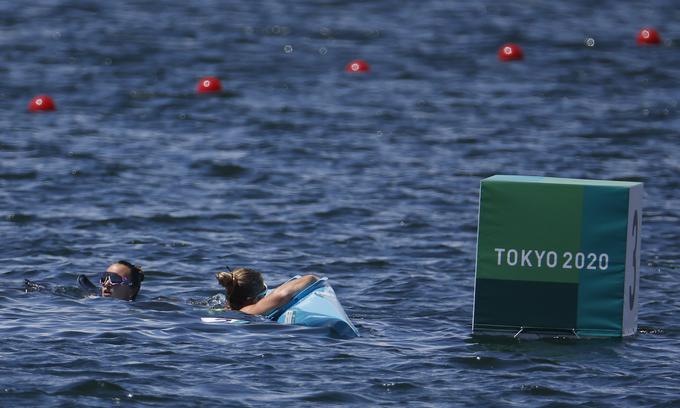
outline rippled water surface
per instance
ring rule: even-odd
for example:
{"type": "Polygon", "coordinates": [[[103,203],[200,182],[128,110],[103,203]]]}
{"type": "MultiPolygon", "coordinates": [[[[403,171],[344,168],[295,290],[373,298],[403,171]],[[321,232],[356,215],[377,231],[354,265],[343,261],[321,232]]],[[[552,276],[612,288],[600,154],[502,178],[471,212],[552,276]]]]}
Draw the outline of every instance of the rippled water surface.
{"type": "Polygon", "coordinates": [[[0,405],[7,406],[257,406],[377,405],[622,406],[679,404],[680,187],[679,110],[680,56],[680,9],[675,1],[592,2],[580,0],[547,2],[355,1],[281,2],[269,1],[121,2],[44,0],[20,5],[0,1],[0,377],[0,405]],[[639,334],[624,340],[486,340],[470,336],[479,182],[494,173],[637,181],[645,182],[639,334]],[[362,337],[341,340],[321,330],[271,324],[211,325],[200,322],[221,293],[213,274],[226,265],[259,268],[273,285],[305,272],[327,276],[362,337]],[[121,257],[143,264],[147,279],[136,303],[86,297],[75,286],[76,274],[95,275],[121,257]],[[196,96],[194,90],[199,77],[219,75],[226,91],[218,96],[196,96]],[[48,114],[28,114],[25,107],[33,95],[50,93],[59,110],[48,114]],[[497,47],[511,41],[523,45],[526,59],[505,65],[496,59],[497,47]],[[665,42],[660,47],[637,47],[634,38],[643,26],[656,26],[665,42]],[[345,63],[359,57],[372,64],[369,75],[344,74],[345,63]],[[43,281],[49,290],[24,292],[23,279],[43,281]]]}

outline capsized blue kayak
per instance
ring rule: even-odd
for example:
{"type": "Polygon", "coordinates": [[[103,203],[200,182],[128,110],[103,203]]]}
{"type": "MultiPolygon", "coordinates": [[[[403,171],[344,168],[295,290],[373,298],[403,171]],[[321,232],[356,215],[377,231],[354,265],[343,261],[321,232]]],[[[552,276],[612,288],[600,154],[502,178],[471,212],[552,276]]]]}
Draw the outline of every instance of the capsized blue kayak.
{"type": "Polygon", "coordinates": [[[341,337],[354,337],[359,336],[358,331],[345,312],[334,291],[328,282],[326,277],[323,277],[300,292],[287,303],[266,315],[267,318],[282,324],[293,324],[314,327],[327,327],[341,337]]]}
{"type": "MultiPolygon", "coordinates": [[[[251,316],[239,312],[227,311],[221,308],[211,312],[231,313],[231,316],[219,317],[201,317],[201,322],[215,324],[246,324],[260,321],[267,319],[283,324],[292,324],[313,327],[325,327],[338,336],[347,338],[359,336],[358,331],[349,318],[338,300],[333,289],[324,277],[302,290],[286,304],[272,311],[265,316],[251,316]]],[[[290,280],[300,277],[296,276],[290,280]]]]}

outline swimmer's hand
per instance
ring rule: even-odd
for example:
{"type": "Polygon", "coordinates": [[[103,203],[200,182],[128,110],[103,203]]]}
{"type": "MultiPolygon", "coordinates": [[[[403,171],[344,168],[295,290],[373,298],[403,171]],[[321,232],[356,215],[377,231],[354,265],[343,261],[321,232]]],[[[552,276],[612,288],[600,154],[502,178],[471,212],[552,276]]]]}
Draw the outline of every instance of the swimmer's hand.
{"type": "Polygon", "coordinates": [[[80,288],[92,294],[96,294],[98,293],[98,289],[86,276],[81,274],[77,278],[77,282],[80,288]]]}
{"type": "Polygon", "coordinates": [[[38,291],[38,292],[49,289],[48,285],[26,279],[24,279],[24,288],[25,292],[34,292],[38,291]]]}
{"type": "Polygon", "coordinates": [[[297,293],[318,280],[318,278],[314,275],[307,275],[302,277],[285,283],[277,288],[253,305],[249,305],[242,308],[239,310],[242,312],[253,315],[263,315],[289,302],[297,293]]]}

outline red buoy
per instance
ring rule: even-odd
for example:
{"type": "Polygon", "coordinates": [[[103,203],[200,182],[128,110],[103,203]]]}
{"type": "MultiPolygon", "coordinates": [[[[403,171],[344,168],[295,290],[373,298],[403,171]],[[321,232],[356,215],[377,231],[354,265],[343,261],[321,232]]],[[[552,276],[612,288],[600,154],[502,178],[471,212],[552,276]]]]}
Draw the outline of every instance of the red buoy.
{"type": "Polygon", "coordinates": [[[205,77],[200,79],[197,86],[197,93],[212,93],[221,92],[222,88],[220,80],[216,77],[208,76],[210,77],[205,77]]]}
{"type": "Polygon", "coordinates": [[[345,70],[346,72],[351,73],[365,73],[370,71],[370,67],[368,63],[366,61],[362,60],[353,60],[346,65],[345,70]]]}
{"type": "Polygon", "coordinates": [[[38,95],[33,98],[30,102],[27,109],[31,112],[56,111],[56,107],[52,98],[48,95],[38,95]]]}
{"type": "Polygon", "coordinates": [[[637,43],[640,45],[657,45],[661,43],[661,39],[659,33],[653,28],[644,28],[637,34],[637,43]]]}
{"type": "Polygon", "coordinates": [[[524,57],[522,49],[518,45],[511,43],[507,43],[500,48],[498,52],[498,57],[500,61],[506,62],[520,60],[524,57]]]}

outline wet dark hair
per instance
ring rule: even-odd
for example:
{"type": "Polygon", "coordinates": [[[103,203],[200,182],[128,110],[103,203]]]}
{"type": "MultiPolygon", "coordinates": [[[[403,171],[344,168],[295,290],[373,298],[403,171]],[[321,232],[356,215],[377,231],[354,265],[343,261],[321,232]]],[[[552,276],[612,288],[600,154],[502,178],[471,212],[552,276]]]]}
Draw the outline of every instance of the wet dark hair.
{"type": "Polygon", "coordinates": [[[129,268],[131,272],[131,278],[133,285],[139,288],[141,285],[141,283],[144,279],[144,273],[140,265],[135,265],[130,262],[126,260],[120,260],[115,263],[123,265],[129,268]]]}

